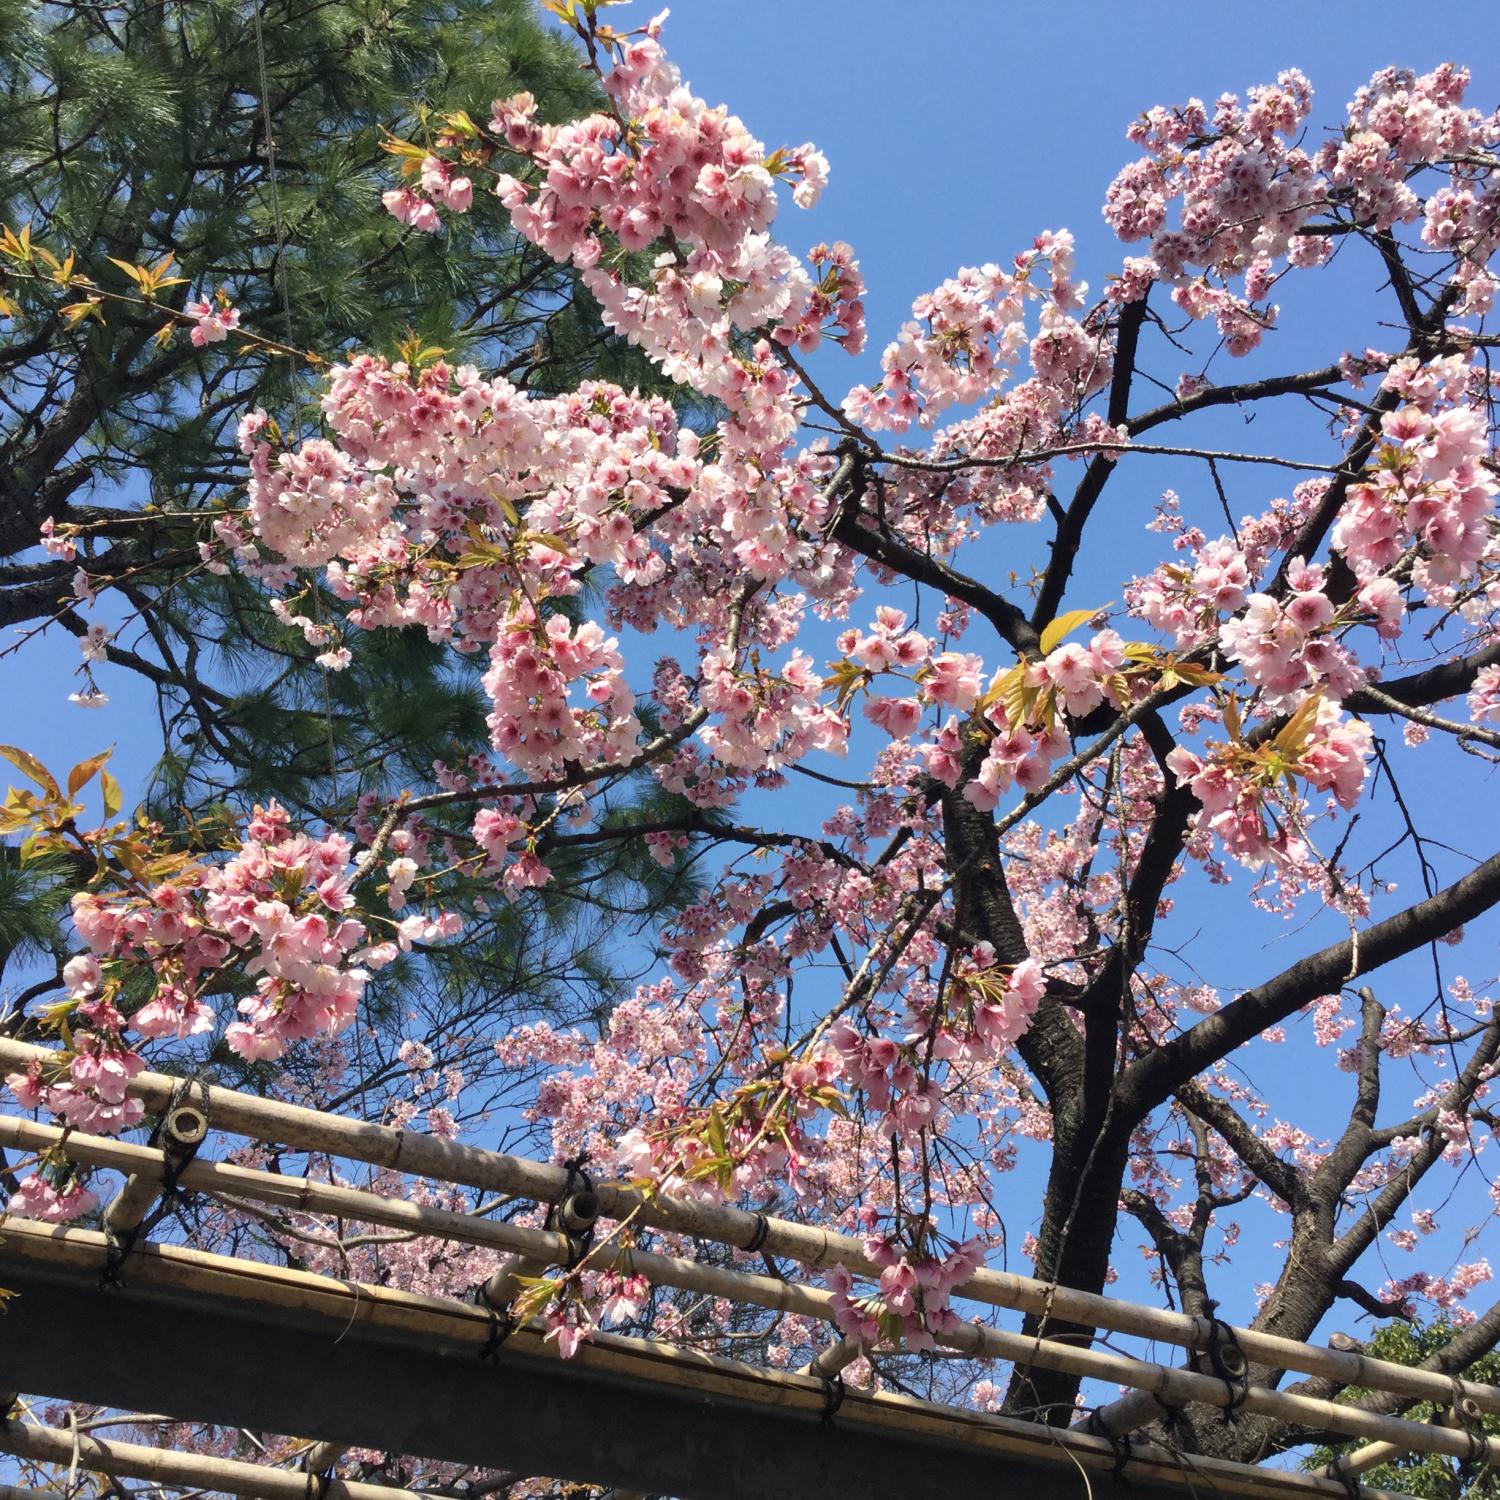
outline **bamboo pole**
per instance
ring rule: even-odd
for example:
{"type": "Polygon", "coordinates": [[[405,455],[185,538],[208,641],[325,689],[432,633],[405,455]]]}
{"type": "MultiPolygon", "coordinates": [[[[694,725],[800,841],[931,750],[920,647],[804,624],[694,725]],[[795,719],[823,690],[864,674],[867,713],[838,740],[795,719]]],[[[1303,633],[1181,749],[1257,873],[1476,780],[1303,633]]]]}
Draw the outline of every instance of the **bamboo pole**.
{"type": "MultiPolygon", "coordinates": [[[[148,1446],[95,1439],[89,1435],[9,1420],[0,1425],[0,1449],[27,1460],[70,1466],[76,1460],[82,1467],[117,1478],[133,1478],[164,1485],[220,1491],[261,1500],[310,1500],[309,1475],[205,1455],[187,1454],[148,1446]]],[[[326,1500],[425,1500],[414,1491],[334,1478],[327,1483],[326,1500]]]]}
{"type": "Polygon", "coordinates": [[[111,1234],[121,1241],[137,1232],[160,1193],[160,1178],[130,1176],[105,1209],[104,1222],[111,1234]]]}
{"type": "Polygon", "coordinates": [[[1113,1382],[1155,1394],[1168,1407],[1198,1402],[1221,1408],[1235,1408],[1297,1426],[1388,1439],[1413,1449],[1493,1462],[1500,1460],[1500,1440],[1474,1438],[1473,1443],[1456,1433],[1323,1400],[1252,1385],[1242,1395],[1216,1376],[1153,1364],[1103,1350],[1087,1349],[968,1323],[955,1332],[933,1335],[937,1343],[966,1352],[1113,1382]]]}
{"type": "Polygon", "coordinates": [[[1374,1441],[1336,1459],[1325,1468],[1324,1473],[1330,1477],[1355,1477],[1405,1454],[1408,1450],[1394,1443],[1383,1441],[1374,1441]]]}
{"type": "Polygon", "coordinates": [[[1116,1437],[1128,1435],[1164,1417],[1167,1411],[1152,1391],[1133,1390],[1113,1402],[1097,1408],[1085,1418],[1072,1424],[1075,1430],[1102,1432],[1116,1437]]]}
{"type": "MultiPolygon", "coordinates": [[[[517,1274],[520,1266],[533,1265],[542,1270],[567,1261],[577,1248],[570,1234],[497,1222],[357,1190],[197,1158],[182,1167],[178,1183],[191,1190],[256,1200],[298,1213],[321,1213],[505,1251],[511,1256],[486,1283],[485,1300],[497,1278],[517,1274]]],[[[641,1274],[651,1283],[827,1320],[831,1315],[826,1291],[783,1280],[612,1244],[601,1246],[590,1265],[641,1274]]],[[[165,1156],[152,1148],[6,1116],[0,1116],[0,1146],[36,1151],[57,1150],[80,1163],[135,1173],[147,1180],[166,1171],[165,1156]]],[[[583,1226],[588,1204],[569,1202],[560,1213],[560,1220],[576,1229],[583,1226]]],[[[508,1296],[491,1305],[504,1306],[508,1296]]]]}
{"type": "MultiPolygon", "coordinates": [[[[142,1245],[131,1284],[200,1306],[206,1295],[285,1314],[290,1307],[332,1319],[345,1328],[359,1326],[443,1341],[473,1350],[489,1338],[489,1318],[473,1304],[344,1281],[169,1245],[142,1245]]],[[[818,1412],[827,1398],[822,1383],[810,1377],[756,1367],[721,1356],[604,1333],[582,1346],[573,1359],[584,1370],[637,1382],[656,1382],[758,1404],[818,1412]]],[[[854,1390],[847,1394],[838,1419],[875,1432],[901,1431],[927,1439],[970,1441],[989,1451],[1044,1461],[1061,1449],[1087,1467],[1110,1470],[1118,1456],[1104,1438],[944,1405],[893,1392],[854,1390]]],[[[96,1233],[12,1220],[0,1245],[0,1259],[71,1270],[81,1281],[92,1282],[105,1241],[96,1233]]],[[[1222,1494],[1322,1496],[1345,1500],[1347,1487],[1323,1477],[1270,1470],[1195,1455],[1186,1460],[1191,1478],[1222,1494]]],[[[1184,1456],[1150,1444],[1136,1444],[1131,1451],[1131,1473],[1153,1482],[1182,1486],[1184,1456]]],[[[559,1359],[556,1347],[524,1328],[507,1345],[520,1358],[559,1359]]],[[[1402,1500],[1386,1492],[1366,1490],[1364,1500],[1402,1500]]],[[[380,1486],[379,1500],[392,1500],[392,1492],[380,1486]]]]}
{"type": "MultiPolygon", "coordinates": [[[[1395,1443],[1384,1441],[1376,1441],[1337,1458],[1324,1470],[1330,1477],[1357,1476],[1401,1456],[1409,1451],[1395,1443]]],[[[1459,1403],[1457,1409],[1435,1414],[1432,1420],[1441,1425],[1458,1430],[1467,1430],[1481,1415],[1475,1405],[1466,1399],[1459,1403]]]]}
{"type": "MultiPolygon", "coordinates": [[[[306,1150],[321,1151],[409,1173],[550,1202],[561,1198],[571,1189],[571,1175],[563,1168],[423,1135],[345,1119],[289,1104],[213,1087],[208,1094],[213,1127],[306,1150]]],[[[739,1248],[747,1245],[815,1268],[837,1263],[871,1279],[880,1274],[859,1240],[826,1230],[717,1205],[642,1194],[623,1186],[599,1186],[600,1215],[617,1219],[633,1215],[636,1222],[739,1248]]],[[[1200,1350],[1214,1337],[1213,1320],[1124,1302],[1006,1272],[983,1269],[955,1288],[956,1295],[991,1305],[1200,1350]]],[[[1246,1328],[1230,1330],[1248,1358],[1258,1364],[1446,1404],[1457,1394],[1475,1399],[1482,1411],[1500,1415],[1500,1388],[1401,1366],[1354,1351],[1305,1344],[1246,1328]]],[[[168,1106],[181,1080],[145,1071],[129,1082],[130,1093],[159,1108],[168,1106]]],[[[0,1037],[0,1072],[23,1071],[33,1062],[56,1055],[50,1050],[0,1037]]]]}
{"type": "MultiPolygon", "coordinates": [[[[1411,1449],[1500,1462],[1500,1440],[1481,1438],[1287,1392],[1251,1387],[1240,1401],[1219,1378],[1149,1363],[1111,1352],[1080,1347],[966,1323],[953,1331],[934,1335],[937,1343],[972,1356],[1028,1364],[1154,1391],[1172,1406],[1197,1401],[1222,1408],[1234,1404],[1249,1412],[1308,1428],[1400,1442],[1411,1449]]],[[[488,1321],[479,1310],[451,1299],[410,1294],[166,1246],[152,1246],[163,1260],[181,1269],[173,1279],[182,1286],[198,1279],[182,1272],[191,1267],[232,1268],[241,1298],[258,1277],[262,1301],[313,1310],[355,1293],[354,1313],[366,1322],[377,1322],[385,1308],[408,1326],[431,1326],[432,1314],[470,1317],[481,1322],[474,1334],[487,1333],[488,1321]]],[[[674,1284],[759,1305],[832,1319],[832,1294],[822,1289],[680,1261],[670,1263],[674,1284]]],[[[93,1244],[103,1249],[103,1237],[84,1231],[56,1231],[26,1240],[31,1257],[48,1260],[48,1246],[93,1244]]],[[[633,1258],[655,1270],[666,1258],[636,1254],[633,1258]]],[[[134,1274],[139,1279],[145,1263],[138,1261],[134,1274]]]]}
{"type": "Polygon", "coordinates": [[[831,1379],[864,1355],[864,1347],[858,1339],[844,1337],[829,1345],[798,1373],[831,1379]]]}
{"type": "Polygon", "coordinates": [[[307,1474],[320,1475],[332,1470],[347,1450],[346,1445],[328,1441],[315,1443],[301,1458],[301,1467],[307,1474]]]}
{"type": "Polygon", "coordinates": [[[523,1289],[523,1280],[541,1277],[553,1264],[553,1260],[522,1256],[513,1256],[500,1263],[492,1274],[480,1287],[479,1295],[487,1305],[499,1311],[508,1308],[523,1289]]]}
{"type": "MultiPolygon", "coordinates": [[[[1168,1410],[1152,1391],[1134,1390],[1113,1402],[1098,1408],[1075,1426],[1117,1437],[1130,1434],[1165,1416],[1168,1410]]],[[[1233,1343],[1223,1342],[1218,1347],[1218,1359],[1223,1371],[1218,1377],[1241,1381],[1248,1376],[1248,1363],[1242,1351],[1233,1343]]]]}

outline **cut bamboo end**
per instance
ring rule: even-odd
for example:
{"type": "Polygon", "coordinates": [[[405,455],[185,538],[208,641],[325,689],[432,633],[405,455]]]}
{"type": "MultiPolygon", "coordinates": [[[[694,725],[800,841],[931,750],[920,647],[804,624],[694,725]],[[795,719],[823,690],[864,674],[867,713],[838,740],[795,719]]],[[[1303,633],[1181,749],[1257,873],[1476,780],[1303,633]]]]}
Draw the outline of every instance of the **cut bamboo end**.
{"type": "Polygon", "coordinates": [[[587,1233],[595,1224],[602,1212],[602,1203],[598,1194],[591,1190],[581,1190],[570,1195],[559,1204],[555,1218],[557,1227],[569,1234],[580,1235],[587,1233]]]}
{"type": "Polygon", "coordinates": [[[1324,1472],[1329,1478],[1353,1478],[1405,1454],[1408,1450],[1392,1442],[1376,1441],[1343,1455],[1327,1466],[1324,1472]]]}
{"type": "Polygon", "coordinates": [[[344,1445],[326,1441],[314,1444],[303,1456],[301,1464],[305,1472],[312,1474],[322,1474],[332,1469],[340,1460],[347,1449],[344,1445]]]}
{"type": "Polygon", "coordinates": [[[845,1337],[828,1346],[798,1373],[830,1379],[854,1363],[865,1354],[865,1348],[860,1340],[845,1337]]]}
{"type": "Polygon", "coordinates": [[[168,1145],[182,1151],[196,1150],[207,1137],[209,1126],[208,1118],[204,1110],[190,1103],[183,1103],[169,1110],[162,1122],[161,1132],[168,1145]]]}
{"type": "Polygon", "coordinates": [[[525,1257],[511,1257],[500,1264],[479,1290],[484,1302],[498,1311],[508,1308],[522,1291],[522,1279],[540,1277],[553,1265],[554,1261],[525,1257]]]}

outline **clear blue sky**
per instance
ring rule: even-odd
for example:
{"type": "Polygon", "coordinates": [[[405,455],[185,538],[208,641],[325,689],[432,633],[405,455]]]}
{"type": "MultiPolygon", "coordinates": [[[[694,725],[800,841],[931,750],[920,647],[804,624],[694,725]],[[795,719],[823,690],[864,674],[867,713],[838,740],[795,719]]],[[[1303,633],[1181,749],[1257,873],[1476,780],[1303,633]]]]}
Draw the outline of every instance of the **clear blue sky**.
{"type": "MultiPolygon", "coordinates": [[[[907,313],[912,298],[965,264],[1007,260],[1044,228],[1071,227],[1079,239],[1079,273],[1098,288],[1121,254],[1098,214],[1105,187],[1133,151],[1123,136],[1126,123],[1144,107],[1270,82],[1284,66],[1301,67],[1316,87],[1315,128],[1338,121],[1353,87],[1390,62],[1426,69],[1450,56],[1474,68],[1473,102],[1488,108],[1500,101],[1500,7],[1429,4],[1417,25],[1409,4],[1265,0],[1253,7],[1200,3],[930,3],[917,6],[892,0],[837,6],[770,0],[734,7],[715,0],[680,0],[667,24],[667,47],[698,94],[728,104],[768,146],[814,141],[832,161],[832,181],[816,213],[783,212],[778,230],[799,251],[819,239],[846,239],[856,248],[869,288],[870,353],[859,364],[831,355],[843,384],[872,377],[880,348],[907,313]]],[[[73,639],[56,633],[0,663],[0,738],[26,744],[56,766],[121,741],[119,772],[128,792],[139,789],[158,733],[149,696],[125,671],[104,667],[99,681],[115,700],[103,713],[77,710],[65,701],[79,656],[73,639]]],[[[1282,967],[1310,937],[1222,904],[1213,918],[1205,902],[1205,934],[1191,956],[1208,978],[1231,989],[1282,967]]],[[[1273,1073],[1284,1110],[1293,1119],[1334,1122],[1347,1106],[1349,1079],[1329,1074],[1326,1054],[1309,1067],[1290,1049],[1256,1074],[1273,1073]]],[[[1449,802],[1419,761],[1408,757],[1419,811],[1460,845],[1492,786],[1465,767],[1465,802],[1449,802]]],[[[1234,1272],[1218,1288],[1235,1318],[1251,1312],[1250,1287],[1273,1267],[1274,1225],[1252,1210],[1234,1272]]],[[[1038,1202],[1036,1172],[1030,1167],[1003,1184],[1017,1244],[1038,1202]]],[[[1330,345],[1297,331],[1290,298],[1276,366],[1290,369],[1304,347],[1326,360],[1330,345]]],[[[1477,984],[1494,971],[1493,925],[1460,950],[1463,969],[1477,984]]],[[[1143,506],[1170,483],[1187,493],[1201,478],[1161,466],[1130,495],[1143,506]]],[[[1077,604],[1117,598],[1121,568],[1081,577],[1077,604]]],[[[1457,1253],[1456,1232],[1488,1207],[1480,1184],[1446,1220],[1445,1244],[1457,1253]]],[[[1235,477],[1234,508],[1247,512],[1278,492],[1254,476],[1235,477]]],[[[1431,983],[1416,963],[1381,983],[1388,999],[1431,983]]],[[[778,819],[793,829],[827,809],[787,797],[778,819]]],[[[1132,1250],[1121,1250],[1122,1292],[1141,1291],[1139,1263],[1132,1250]]],[[[640,4],[609,17],[621,25],[646,18],[651,7],[640,4]]],[[[1263,450],[1278,443],[1278,431],[1265,423],[1253,435],[1263,450]]],[[[1411,1257],[1390,1255],[1396,1275],[1416,1268],[1411,1257]]],[[[1323,942],[1341,934],[1325,920],[1313,928],[1323,942]]],[[[1352,1310],[1334,1320],[1352,1327],[1352,1310]]]]}

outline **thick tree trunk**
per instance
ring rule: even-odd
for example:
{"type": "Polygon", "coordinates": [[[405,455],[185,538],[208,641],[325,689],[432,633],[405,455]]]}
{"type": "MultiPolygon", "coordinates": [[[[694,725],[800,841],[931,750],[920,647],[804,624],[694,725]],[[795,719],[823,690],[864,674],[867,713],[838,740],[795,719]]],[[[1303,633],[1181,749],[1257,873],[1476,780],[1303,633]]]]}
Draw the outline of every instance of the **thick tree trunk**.
{"type": "MultiPolygon", "coordinates": [[[[1034,1271],[1036,1277],[1090,1292],[1104,1291],[1128,1155],[1129,1131],[1106,1117],[1107,1099],[1074,1113],[1062,1110],[1054,1102],[1055,1140],[1034,1271]]],[[[1073,1419],[1079,1376],[1037,1368],[1016,1366],[1006,1398],[1006,1410],[1014,1414],[1033,1412],[1053,1425],[1068,1425],[1073,1419]]],[[[1050,1316],[1045,1319],[1045,1333],[1085,1348],[1091,1342],[1095,1331],[1050,1316]]],[[[1042,1332],[1044,1319],[1028,1315],[1022,1329],[1031,1336],[1042,1332]]]]}

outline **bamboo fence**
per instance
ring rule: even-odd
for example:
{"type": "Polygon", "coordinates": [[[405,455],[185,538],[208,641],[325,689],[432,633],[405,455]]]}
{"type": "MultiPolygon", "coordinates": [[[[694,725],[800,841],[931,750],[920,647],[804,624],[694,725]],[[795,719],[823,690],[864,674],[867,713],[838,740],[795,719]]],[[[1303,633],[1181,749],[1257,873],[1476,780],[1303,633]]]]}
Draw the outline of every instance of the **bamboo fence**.
{"type": "MultiPolygon", "coordinates": [[[[130,1091],[163,1119],[159,1146],[144,1146],[0,1115],[0,1146],[119,1172],[126,1183],[104,1214],[109,1236],[8,1222],[5,1250],[23,1261],[98,1268],[126,1236],[133,1240],[169,1181],[182,1191],[295,1216],[324,1216],[492,1250],[499,1259],[482,1289],[485,1307],[345,1282],[169,1244],[134,1244],[132,1275],[167,1291],[191,1290],[284,1309],[324,1312],[356,1293],[349,1315],[433,1339],[485,1340],[523,1278],[573,1263],[596,1217],[794,1262],[811,1271],[837,1264],[868,1280],[880,1274],[859,1240],[823,1229],[711,1203],[689,1202],[609,1182],[579,1193],[575,1174],[548,1164],[223,1089],[202,1087],[200,1104],[183,1106],[180,1079],[144,1072],[130,1082],[130,1091]],[[398,1173],[552,1206],[552,1228],[533,1228],[305,1177],[260,1171],[194,1154],[213,1131],[372,1165],[398,1173]]],[[[1480,1414],[1500,1414],[1500,1388],[1370,1358],[1354,1349],[1310,1345],[986,1269],[975,1272],[954,1294],[971,1302],[1166,1343],[1198,1354],[1225,1343],[1249,1364],[1307,1374],[1455,1408],[1450,1424],[1416,1422],[1183,1367],[1041,1335],[1032,1336],[971,1320],[936,1338],[945,1348],[974,1358],[1061,1371],[1126,1387],[1130,1394],[1096,1411],[1089,1434],[1072,1428],[1065,1441],[1109,1445],[1187,1403],[1243,1410],[1298,1429],[1362,1439],[1366,1446],[1340,1462],[1336,1488],[1395,1453],[1416,1452],[1500,1464],[1500,1443],[1476,1431],[1480,1414]]],[[[833,1297],[822,1285],[644,1249],[610,1235],[587,1252],[590,1269],[616,1267],[651,1284],[833,1323],[833,1297]]],[[[275,1481],[245,1489],[262,1466],[233,1464],[216,1480],[200,1465],[230,1462],[169,1454],[172,1463],[199,1465],[196,1478],[165,1479],[163,1450],[91,1443],[71,1459],[99,1471],[279,1500],[306,1500],[306,1480],[337,1465],[344,1449],[325,1440],[303,1454],[303,1472],[274,1471],[275,1481]],[[109,1469],[104,1462],[145,1463],[149,1453],[156,1470],[109,1469]]],[[[809,1388],[817,1395],[865,1350],[834,1332],[829,1343],[801,1373],[755,1370],[756,1379],[783,1393],[809,1388]]],[[[27,1457],[57,1440],[29,1423],[9,1423],[1,1445],[27,1457]]],[[[0,1073],[23,1070],[47,1051],[0,1038],[0,1073]]],[[[343,1492],[351,1500],[399,1497],[389,1486],[351,1484],[343,1492]]],[[[899,1425],[903,1408],[885,1396],[879,1419],[899,1425]]],[[[1272,1472],[1243,1465],[1226,1465],[1254,1476],[1272,1472]]]]}

